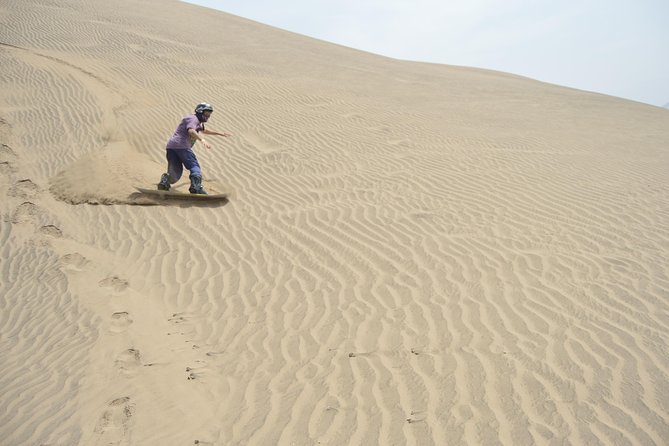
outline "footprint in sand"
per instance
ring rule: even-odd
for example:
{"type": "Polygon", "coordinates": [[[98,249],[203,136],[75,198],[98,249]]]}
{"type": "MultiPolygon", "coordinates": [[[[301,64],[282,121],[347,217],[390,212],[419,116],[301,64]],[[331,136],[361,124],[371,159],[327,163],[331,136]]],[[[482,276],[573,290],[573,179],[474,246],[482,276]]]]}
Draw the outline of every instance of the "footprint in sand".
{"type": "Polygon", "coordinates": [[[7,195],[13,197],[25,199],[31,199],[36,197],[40,193],[40,189],[32,180],[28,179],[24,179],[17,182],[8,190],[7,195]]]}
{"type": "Polygon", "coordinates": [[[53,225],[46,225],[41,227],[40,227],[38,231],[39,233],[50,237],[57,238],[61,238],[63,235],[62,231],[57,227],[53,225]]]}
{"type": "Polygon", "coordinates": [[[136,373],[138,368],[142,366],[141,360],[141,356],[139,350],[132,348],[124,351],[118,355],[115,361],[115,365],[121,373],[127,376],[132,375],[136,373]]]}
{"type": "Polygon", "coordinates": [[[12,164],[16,161],[18,157],[14,152],[9,146],[5,144],[0,144],[0,173],[5,174],[9,174],[12,172],[13,168],[12,164]]]}
{"type": "Polygon", "coordinates": [[[116,333],[120,333],[125,331],[133,322],[133,321],[130,317],[128,312],[116,312],[111,315],[110,331],[116,333]]]}
{"type": "Polygon", "coordinates": [[[66,269],[72,270],[81,271],[90,263],[84,256],[77,252],[64,255],[60,258],[60,262],[62,266],[66,269]]]}
{"type": "Polygon", "coordinates": [[[34,246],[43,247],[50,246],[50,242],[49,239],[58,238],[63,238],[63,233],[57,226],[53,225],[46,225],[41,227],[35,232],[41,236],[40,238],[39,236],[31,240],[30,243],[34,246]]]}
{"type": "Polygon", "coordinates": [[[41,213],[41,209],[38,206],[31,202],[24,202],[17,207],[12,214],[9,220],[12,224],[17,224],[29,222],[34,222],[39,214],[41,213]]]}
{"type": "Polygon", "coordinates": [[[135,409],[135,407],[128,396],[115,399],[108,403],[106,408],[101,415],[95,427],[94,432],[99,435],[98,444],[126,444],[129,440],[131,424],[135,409]]]}
{"type": "Polygon", "coordinates": [[[129,284],[127,280],[120,278],[116,276],[111,276],[99,282],[100,287],[110,288],[117,292],[121,292],[128,288],[129,284]]]}

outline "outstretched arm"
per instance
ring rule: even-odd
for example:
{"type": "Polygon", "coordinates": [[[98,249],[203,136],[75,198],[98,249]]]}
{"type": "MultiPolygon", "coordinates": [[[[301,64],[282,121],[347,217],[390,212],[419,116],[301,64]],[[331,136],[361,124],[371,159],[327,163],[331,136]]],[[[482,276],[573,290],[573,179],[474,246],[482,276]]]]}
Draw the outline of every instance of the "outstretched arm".
{"type": "Polygon", "coordinates": [[[209,135],[219,136],[228,137],[232,136],[232,134],[228,132],[218,132],[207,129],[204,129],[203,133],[209,135]]]}

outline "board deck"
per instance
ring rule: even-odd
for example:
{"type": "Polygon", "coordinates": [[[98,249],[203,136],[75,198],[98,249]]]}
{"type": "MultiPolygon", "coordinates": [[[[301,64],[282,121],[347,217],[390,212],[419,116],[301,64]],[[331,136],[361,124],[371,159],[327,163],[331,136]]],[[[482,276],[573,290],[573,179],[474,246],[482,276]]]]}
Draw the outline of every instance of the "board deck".
{"type": "Polygon", "coordinates": [[[136,190],[143,194],[159,197],[167,199],[168,198],[181,199],[185,200],[212,201],[224,200],[228,198],[228,194],[194,194],[175,191],[165,191],[154,189],[148,189],[140,187],[135,187],[136,190]]]}

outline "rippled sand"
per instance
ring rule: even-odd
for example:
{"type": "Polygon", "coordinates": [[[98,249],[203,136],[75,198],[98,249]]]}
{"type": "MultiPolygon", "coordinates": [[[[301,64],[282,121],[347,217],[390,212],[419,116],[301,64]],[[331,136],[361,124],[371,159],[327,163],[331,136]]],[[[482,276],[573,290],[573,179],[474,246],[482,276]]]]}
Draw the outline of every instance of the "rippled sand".
{"type": "Polygon", "coordinates": [[[669,111],[492,71],[394,60],[306,38],[201,7],[167,1],[5,1],[0,8],[0,250],[0,443],[8,445],[447,445],[665,445],[669,436],[669,111]],[[213,150],[197,149],[208,189],[232,194],[229,202],[209,204],[153,200],[136,194],[133,186],[153,187],[164,170],[164,144],[180,119],[202,100],[215,105],[209,128],[233,132],[232,138],[210,138],[213,150]]]}

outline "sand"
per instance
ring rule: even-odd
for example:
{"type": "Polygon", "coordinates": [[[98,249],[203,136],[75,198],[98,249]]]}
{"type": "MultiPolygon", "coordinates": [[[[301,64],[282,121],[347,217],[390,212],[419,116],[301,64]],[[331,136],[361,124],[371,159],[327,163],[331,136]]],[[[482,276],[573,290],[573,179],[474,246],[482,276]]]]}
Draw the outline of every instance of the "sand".
{"type": "Polygon", "coordinates": [[[12,445],[666,445],[669,432],[669,110],[481,69],[400,61],[322,42],[208,9],[171,1],[40,0],[3,2],[0,6],[0,241],[0,444],[12,445]],[[132,186],[154,186],[165,168],[164,146],[180,119],[202,100],[216,107],[208,128],[234,133],[231,138],[210,138],[213,149],[196,148],[209,190],[233,194],[228,203],[151,202],[136,194],[132,186]]]}

